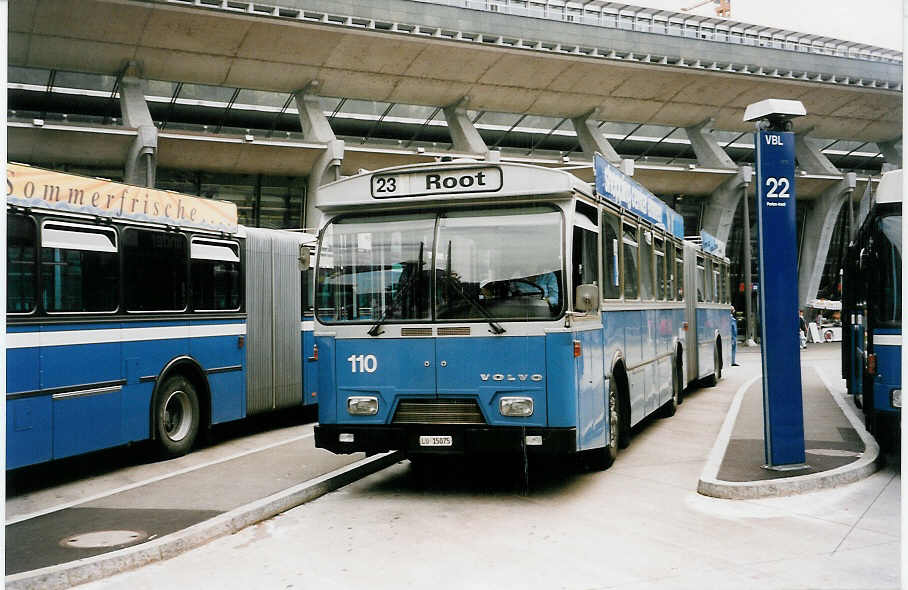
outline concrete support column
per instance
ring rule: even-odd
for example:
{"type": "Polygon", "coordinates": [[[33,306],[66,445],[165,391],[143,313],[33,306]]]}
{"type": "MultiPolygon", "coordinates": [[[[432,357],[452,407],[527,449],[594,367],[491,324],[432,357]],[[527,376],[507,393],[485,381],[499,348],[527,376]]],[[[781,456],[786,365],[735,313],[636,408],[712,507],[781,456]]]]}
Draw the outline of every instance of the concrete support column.
{"type": "Polygon", "coordinates": [[[703,221],[703,230],[714,236],[722,242],[727,244],[736,211],[745,187],[750,183],[753,171],[750,166],[740,166],[736,174],[729,178],[714,190],[707,205],[703,221]]]}
{"type": "MultiPolygon", "coordinates": [[[[803,232],[803,237],[798,267],[798,284],[799,306],[803,307],[807,301],[816,298],[822,277],[832,235],[838,215],[846,198],[852,194],[856,183],[856,174],[850,173],[843,177],[841,181],[830,187],[813,203],[805,218],[803,232]]],[[[807,129],[795,135],[795,154],[800,168],[810,174],[818,174],[834,176],[843,176],[840,172],[822,152],[819,146],[808,136],[812,129],[807,129]]]]}
{"type": "Polygon", "coordinates": [[[314,164],[308,178],[303,223],[304,228],[317,228],[321,221],[321,212],[315,207],[318,201],[319,187],[339,179],[344,153],[344,142],[337,139],[327,118],[322,111],[318,96],[313,93],[318,84],[310,82],[307,86],[294,92],[294,99],[299,115],[302,130],[306,140],[325,144],[325,148],[314,164]]]}
{"type": "Polygon", "coordinates": [[[124,183],[147,187],[154,187],[156,171],[156,156],[158,136],[158,130],[154,123],[147,105],[143,89],[143,80],[133,75],[124,75],[119,83],[120,105],[124,126],[137,129],[137,135],[131,146],[126,159],[124,174],[124,183]]]}
{"type": "Polygon", "coordinates": [[[876,142],[885,160],[882,171],[884,173],[889,171],[902,168],[902,138],[901,137],[888,141],[880,142],[876,142]]]}
{"type": "Polygon", "coordinates": [[[701,166],[709,168],[732,169],[736,167],[733,161],[721,147],[716,139],[712,134],[714,122],[714,118],[707,118],[699,124],[684,128],[687,134],[698,161],[701,166]]]}
{"type": "Polygon", "coordinates": [[[488,155],[489,149],[468,116],[466,106],[469,97],[465,97],[457,102],[442,109],[453,143],[453,150],[456,152],[472,154],[484,158],[488,155]]]}
{"type": "Polygon", "coordinates": [[[795,153],[797,161],[801,168],[803,170],[810,174],[815,174],[839,176],[841,173],[822,152],[819,146],[811,139],[807,137],[812,129],[808,129],[803,132],[795,134],[795,153]]]}
{"type": "Polygon", "coordinates": [[[805,217],[803,235],[804,235],[799,263],[798,293],[800,307],[806,306],[807,301],[816,298],[825,265],[831,239],[840,210],[846,198],[850,198],[856,185],[856,175],[848,172],[842,180],[830,187],[815,201],[805,217]]]}
{"type": "Polygon", "coordinates": [[[615,165],[620,165],[622,160],[620,156],[600,131],[598,125],[600,121],[598,117],[599,113],[598,108],[585,114],[571,119],[574,128],[578,138],[581,148],[586,155],[591,158],[595,152],[599,152],[610,162],[615,165]]]}

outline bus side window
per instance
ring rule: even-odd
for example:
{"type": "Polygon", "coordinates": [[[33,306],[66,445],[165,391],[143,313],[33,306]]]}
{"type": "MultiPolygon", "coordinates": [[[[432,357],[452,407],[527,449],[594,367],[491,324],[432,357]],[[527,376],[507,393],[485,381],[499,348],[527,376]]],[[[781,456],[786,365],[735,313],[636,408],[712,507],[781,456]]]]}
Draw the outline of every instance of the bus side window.
{"type": "Polygon", "coordinates": [[[604,299],[621,299],[620,275],[620,262],[619,258],[620,248],[620,223],[617,216],[605,210],[602,216],[603,222],[602,226],[603,246],[603,265],[602,278],[604,299]]]}
{"type": "Polygon", "coordinates": [[[719,268],[722,263],[714,262],[711,263],[712,273],[712,291],[713,295],[712,300],[715,302],[721,302],[721,294],[723,290],[721,288],[720,272],[719,268]]]}
{"type": "Polygon", "coordinates": [[[665,260],[665,241],[661,238],[657,238],[655,241],[654,253],[655,251],[656,289],[656,298],[661,301],[666,300],[666,283],[665,260]]]}
{"type": "Polygon", "coordinates": [[[683,250],[683,246],[676,246],[676,256],[675,265],[676,271],[675,294],[675,299],[678,301],[684,301],[684,273],[683,250]]]}
{"type": "Polygon", "coordinates": [[[41,238],[41,271],[42,301],[47,312],[111,312],[117,310],[119,298],[119,268],[116,230],[112,228],[82,225],[51,221],[45,221],[42,227],[41,238]]]}
{"type": "Polygon", "coordinates": [[[35,266],[37,251],[37,231],[35,223],[30,218],[20,215],[10,214],[8,218],[7,225],[7,313],[13,314],[24,313],[29,313],[35,310],[37,298],[36,293],[37,284],[35,266]]]}
{"type": "Polygon", "coordinates": [[[705,262],[703,256],[697,256],[696,261],[696,279],[697,301],[700,302],[705,302],[706,282],[705,262]]]}
{"type": "Polygon", "coordinates": [[[573,276],[575,293],[577,286],[584,284],[598,284],[597,275],[599,267],[598,252],[598,235],[592,231],[575,226],[573,240],[573,276]]]}
{"type": "Polygon", "coordinates": [[[645,300],[652,300],[654,296],[653,279],[653,254],[652,249],[653,237],[652,232],[641,228],[640,235],[639,249],[640,261],[640,274],[641,298],[645,300]]]}
{"type": "Polygon", "coordinates": [[[309,267],[308,269],[301,271],[301,317],[312,317],[314,308],[313,303],[313,290],[312,279],[313,269],[309,267]]]}
{"type": "Polygon", "coordinates": [[[124,232],[124,270],[125,299],[127,311],[184,311],[187,306],[187,270],[188,254],[187,241],[184,235],[171,232],[128,228],[124,232]]]}
{"type": "Polygon", "coordinates": [[[198,238],[193,238],[191,244],[191,268],[193,309],[197,311],[236,311],[240,309],[242,297],[241,292],[242,288],[240,268],[239,243],[198,238]]]}
{"type": "Polygon", "coordinates": [[[629,224],[623,224],[623,263],[624,293],[625,299],[638,299],[638,294],[637,253],[638,249],[637,228],[629,224]]]}

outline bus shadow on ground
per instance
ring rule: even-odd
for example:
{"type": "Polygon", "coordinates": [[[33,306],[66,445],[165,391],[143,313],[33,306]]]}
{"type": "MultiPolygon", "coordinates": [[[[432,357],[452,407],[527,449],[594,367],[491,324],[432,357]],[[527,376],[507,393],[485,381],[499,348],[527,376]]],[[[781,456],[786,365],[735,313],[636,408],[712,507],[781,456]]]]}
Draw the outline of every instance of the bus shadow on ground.
{"type": "MultiPolygon", "coordinates": [[[[168,460],[161,457],[153,441],[142,441],[136,443],[6,471],[6,498],[12,498],[50,488],[112,473],[118,470],[168,460]]],[[[314,422],[317,418],[317,406],[308,406],[294,409],[258,415],[247,419],[214,426],[208,431],[200,433],[194,452],[230,441],[271,431],[314,422]]]]}

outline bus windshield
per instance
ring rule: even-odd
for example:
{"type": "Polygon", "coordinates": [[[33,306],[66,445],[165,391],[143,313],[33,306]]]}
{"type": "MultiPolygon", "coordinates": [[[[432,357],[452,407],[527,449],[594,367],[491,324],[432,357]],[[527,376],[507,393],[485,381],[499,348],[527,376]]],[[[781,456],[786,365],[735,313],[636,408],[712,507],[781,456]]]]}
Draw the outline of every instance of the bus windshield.
{"type": "Polygon", "coordinates": [[[561,317],[564,305],[562,271],[561,214],[549,207],[522,207],[505,209],[477,209],[436,214],[386,215],[342,218],[331,223],[324,232],[319,255],[319,274],[316,294],[320,321],[327,323],[365,323],[443,321],[543,320],[561,317]]]}
{"type": "Polygon", "coordinates": [[[879,219],[880,246],[877,248],[879,265],[878,271],[880,279],[878,297],[871,297],[871,303],[875,308],[875,316],[877,322],[889,324],[900,324],[901,314],[901,228],[902,222],[901,215],[889,215],[879,219]]]}

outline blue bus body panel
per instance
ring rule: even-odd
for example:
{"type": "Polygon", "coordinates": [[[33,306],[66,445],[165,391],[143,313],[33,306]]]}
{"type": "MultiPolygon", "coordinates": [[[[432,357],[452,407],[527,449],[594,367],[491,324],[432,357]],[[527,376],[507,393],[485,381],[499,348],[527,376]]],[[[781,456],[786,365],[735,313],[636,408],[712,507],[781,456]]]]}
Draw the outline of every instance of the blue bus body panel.
{"type": "Polygon", "coordinates": [[[546,334],[546,350],[545,367],[548,403],[548,426],[553,427],[577,427],[579,413],[577,393],[577,367],[572,354],[572,342],[575,336],[568,331],[546,334]]]}
{"type": "MultiPolygon", "coordinates": [[[[891,390],[901,388],[901,345],[881,345],[876,343],[873,348],[877,358],[877,369],[873,381],[874,393],[873,391],[874,410],[891,414],[897,414],[901,409],[891,407],[891,390]]],[[[901,336],[901,330],[885,329],[878,329],[873,332],[874,337],[879,336],[901,336]]]]}
{"type": "MultiPolygon", "coordinates": [[[[7,402],[6,425],[7,439],[6,444],[7,468],[14,468],[51,459],[52,455],[52,409],[50,396],[36,397],[13,398],[7,402]]],[[[6,348],[7,376],[7,395],[26,392],[33,392],[40,389],[40,355],[38,346],[6,348]]],[[[8,338],[13,335],[37,334],[37,327],[8,326],[7,330],[8,338]]]]}
{"type": "MultiPolygon", "coordinates": [[[[208,375],[209,386],[211,391],[211,423],[215,424],[243,418],[246,414],[246,380],[245,375],[246,351],[238,345],[238,337],[234,335],[189,338],[187,351],[205,370],[231,368],[231,370],[208,375]]],[[[229,320],[217,322],[209,321],[200,322],[196,321],[190,322],[190,327],[216,325],[242,324],[242,321],[229,320]]]]}
{"type": "Polygon", "coordinates": [[[331,336],[317,336],[314,341],[318,347],[319,353],[316,370],[318,382],[317,390],[319,394],[318,413],[319,422],[325,424],[338,423],[338,412],[337,379],[335,361],[335,338],[331,336]]]}
{"type": "Polygon", "coordinates": [[[312,356],[315,340],[312,329],[302,330],[301,336],[302,340],[302,385],[303,405],[309,405],[318,403],[318,372],[317,374],[318,363],[308,359],[312,356]]]}
{"type": "Polygon", "coordinates": [[[336,412],[339,422],[361,424],[389,423],[398,400],[403,397],[435,397],[435,343],[433,338],[411,338],[407,339],[342,339],[336,341],[335,362],[337,379],[336,388],[336,412]],[[349,396],[372,395],[379,398],[379,412],[373,416],[350,416],[346,409],[346,401],[349,396]],[[374,370],[370,372],[363,369],[362,365],[372,366],[364,358],[371,355],[375,358],[374,370]],[[363,357],[363,362],[358,361],[358,357],[363,357]]]}
{"type": "Polygon", "coordinates": [[[447,398],[466,397],[477,399],[488,424],[493,425],[546,426],[545,341],[543,336],[506,337],[438,338],[435,343],[437,356],[437,381],[436,390],[439,396],[447,398]],[[499,411],[499,398],[512,395],[530,397],[534,403],[534,414],[526,418],[502,416],[499,411]]]}
{"type": "Polygon", "coordinates": [[[200,321],[141,321],[9,327],[8,334],[41,334],[32,346],[7,348],[7,394],[31,392],[30,396],[10,400],[7,405],[7,465],[9,469],[146,439],[150,436],[150,407],[155,380],[171,360],[180,356],[191,356],[199,362],[204,370],[223,369],[208,376],[212,397],[212,422],[220,422],[245,416],[245,351],[238,346],[237,336],[211,336],[189,337],[193,328],[215,325],[242,324],[244,320],[200,321]],[[172,338],[165,332],[154,333],[156,328],[186,335],[172,338]],[[53,395],[55,389],[61,393],[55,399],[53,395]]]}
{"type": "MultiPolygon", "coordinates": [[[[580,341],[581,353],[579,357],[574,358],[575,373],[577,382],[576,389],[578,401],[578,419],[577,426],[578,446],[579,450],[603,447],[607,444],[606,410],[607,390],[608,383],[604,379],[603,332],[601,328],[588,330],[576,331],[573,338],[580,341]]],[[[567,348],[573,355],[573,344],[567,348]]]]}
{"type": "MultiPolygon", "coordinates": [[[[54,337],[58,335],[69,341],[83,338],[87,341],[104,339],[111,329],[115,331],[121,326],[117,324],[71,324],[63,326],[41,326],[42,344],[39,349],[40,359],[40,389],[85,385],[88,390],[95,384],[120,381],[123,377],[123,367],[121,362],[122,344],[118,342],[52,345],[54,337]],[[104,359],[115,359],[111,363],[104,359]]],[[[123,389],[70,398],[52,399],[53,458],[60,458],[124,443],[122,417],[123,389]]]]}

